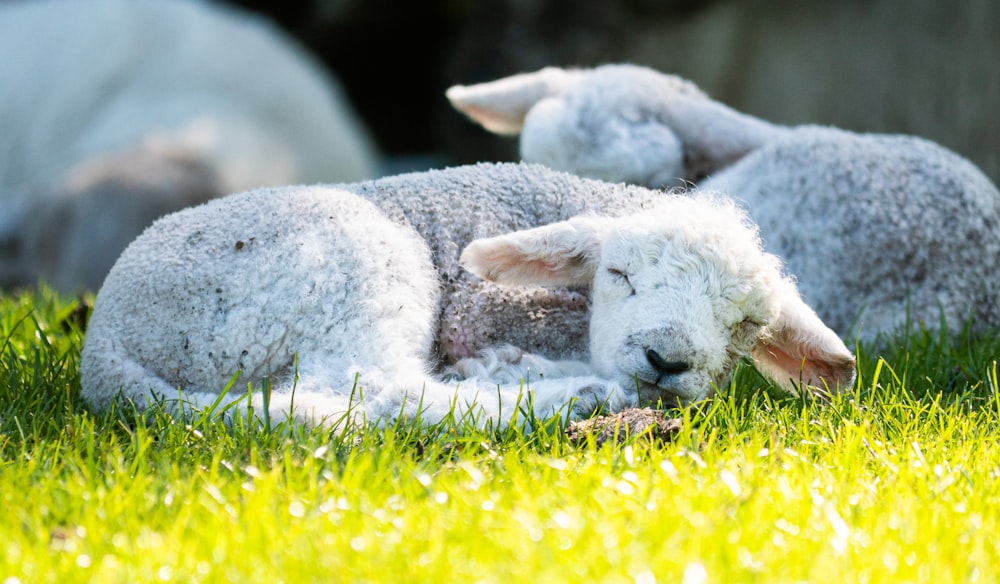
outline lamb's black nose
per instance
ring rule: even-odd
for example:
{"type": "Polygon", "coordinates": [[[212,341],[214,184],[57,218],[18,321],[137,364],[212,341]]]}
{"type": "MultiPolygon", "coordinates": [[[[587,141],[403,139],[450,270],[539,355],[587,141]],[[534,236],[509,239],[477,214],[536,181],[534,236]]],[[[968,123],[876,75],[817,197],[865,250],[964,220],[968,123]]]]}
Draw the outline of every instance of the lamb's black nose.
{"type": "Polygon", "coordinates": [[[688,371],[691,367],[689,363],[685,361],[667,361],[658,353],[652,349],[647,349],[645,353],[650,364],[662,375],[676,375],[688,371]]]}

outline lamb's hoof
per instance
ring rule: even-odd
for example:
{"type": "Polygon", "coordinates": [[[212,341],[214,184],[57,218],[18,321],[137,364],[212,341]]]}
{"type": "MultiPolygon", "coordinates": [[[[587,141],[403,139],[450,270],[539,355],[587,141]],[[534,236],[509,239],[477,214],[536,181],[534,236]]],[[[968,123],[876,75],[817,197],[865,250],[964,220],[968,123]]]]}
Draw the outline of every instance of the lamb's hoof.
{"type": "Polygon", "coordinates": [[[450,369],[446,369],[441,376],[441,381],[445,383],[455,383],[466,379],[459,373],[450,369]]]}
{"type": "Polygon", "coordinates": [[[608,441],[622,443],[631,437],[643,437],[655,442],[670,442],[682,427],[682,418],[665,418],[663,412],[647,408],[631,408],[612,415],[602,416],[572,422],[566,429],[567,436],[572,443],[581,444],[586,442],[588,436],[594,436],[598,447],[608,441]]]}

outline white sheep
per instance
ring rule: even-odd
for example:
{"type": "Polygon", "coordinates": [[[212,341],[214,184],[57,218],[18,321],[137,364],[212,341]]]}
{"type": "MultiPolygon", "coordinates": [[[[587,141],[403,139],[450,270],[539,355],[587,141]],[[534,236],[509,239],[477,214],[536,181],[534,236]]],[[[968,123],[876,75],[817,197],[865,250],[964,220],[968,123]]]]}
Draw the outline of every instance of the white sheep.
{"type": "MultiPolygon", "coordinates": [[[[834,390],[853,380],[853,356],[801,300],[792,282],[782,276],[778,259],[762,251],[754,225],[728,200],[649,193],[655,203],[637,214],[616,217],[591,215],[471,242],[461,259],[475,273],[504,284],[575,285],[593,289],[589,362],[562,360],[564,354],[534,355],[506,346],[460,363],[451,371],[487,373],[451,383],[433,372],[437,364],[432,348],[440,329],[442,276],[433,264],[431,250],[414,228],[358,195],[390,190],[401,181],[454,189],[456,206],[467,196],[485,205],[507,196],[529,173],[548,175],[587,190],[624,188],[533,167],[501,165],[457,168],[356,185],[300,187],[252,191],[219,199],[160,218],[124,251],[97,296],[81,360],[82,396],[99,409],[108,406],[120,392],[143,408],[155,401],[180,399],[196,409],[213,404],[234,373],[241,373],[236,388],[267,378],[273,383],[270,416],[319,423],[374,421],[419,415],[427,423],[440,420],[451,412],[506,424],[517,409],[531,403],[537,416],[586,414],[602,403],[614,411],[641,402],[689,403],[725,384],[738,357],[751,356],[760,370],[788,388],[804,384],[834,390]],[[527,379],[532,398],[522,394],[521,378],[527,379]]],[[[259,413],[264,398],[257,392],[252,401],[259,413]]]]}
{"type": "Polygon", "coordinates": [[[40,277],[62,291],[97,288],[122,249],[159,215],[227,193],[267,185],[370,179],[375,173],[375,150],[339,87],[309,56],[269,22],[234,9],[195,0],[16,0],[0,4],[0,210],[0,286],[35,285],[40,277]]]}
{"type": "Polygon", "coordinates": [[[446,93],[454,106],[493,132],[519,134],[522,159],[590,177],[656,187],[697,182],[700,188],[718,190],[745,202],[763,234],[766,248],[782,258],[808,304],[839,334],[868,340],[912,322],[935,328],[944,320],[950,332],[958,330],[971,318],[978,329],[1000,325],[1000,282],[992,269],[1000,260],[1000,194],[988,178],[967,160],[931,142],[911,136],[864,134],[817,126],[783,127],[735,111],[710,99],[689,81],[632,65],[611,65],[585,70],[548,69],[468,87],[455,86],[446,93]]]}

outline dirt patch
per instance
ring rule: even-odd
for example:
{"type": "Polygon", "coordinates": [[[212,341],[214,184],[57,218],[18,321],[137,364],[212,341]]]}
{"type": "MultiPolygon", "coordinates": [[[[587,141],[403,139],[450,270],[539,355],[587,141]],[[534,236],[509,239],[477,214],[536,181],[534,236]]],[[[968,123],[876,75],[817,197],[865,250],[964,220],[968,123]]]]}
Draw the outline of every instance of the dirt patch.
{"type": "Polygon", "coordinates": [[[641,436],[649,440],[667,442],[671,441],[681,428],[683,421],[679,418],[667,418],[662,411],[645,408],[632,408],[612,415],[595,417],[590,419],[572,422],[566,429],[567,436],[571,442],[578,444],[586,442],[588,436],[594,435],[598,447],[608,441],[621,443],[629,438],[641,436]]]}

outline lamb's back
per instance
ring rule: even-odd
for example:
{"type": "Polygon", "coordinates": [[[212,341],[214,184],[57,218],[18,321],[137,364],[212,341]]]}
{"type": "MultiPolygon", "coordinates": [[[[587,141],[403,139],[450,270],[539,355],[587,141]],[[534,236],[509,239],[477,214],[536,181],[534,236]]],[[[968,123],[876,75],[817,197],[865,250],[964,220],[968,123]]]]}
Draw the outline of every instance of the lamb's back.
{"type": "Polygon", "coordinates": [[[524,163],[481,163],[472,165],[388,177],[372,181],[340,186],[373,202],[391,217],[413,226],[427,242],[433,252],[435,265],[445,274],[454,277],[460,273],[457,260],[462,249],[472,240],[560,221],[579,215],[597,214],[615,216],[637,211],[659,198],[658,192],[638,187],[586,179],[537,165],[524,163]]]}
{"type": "Polygon", "coordinates": [[[552,357],[579,358],[587,354],[588,296],[585,290],[564,288],[508,287],[482,281],[462,269],[458,261],[461,251],[474,239],[493,236],[563,220],[579,215],[619,216],[641,210],[656,201],[662,193],[639,187],[591,180],[528,163],[479,164],[397,176],[343,187],[375,203],[390,217],[413,226],[429,246],[443,286],[436,349],[442,364],[475,354],[478,349],[504,343],[552,357]]]}
{"type": "Polygon", "coordinates": [[[1000,324],[997,292],[1000,282],[976,266],[995,265],[1000,258],[1000,194],[987,177],[968,160],[932,142],[912,136],[857,134],[832,128],[804,126],[791,131],[784,139],[764,147],[702,183],[705,188],[719,189],[745,201],[761,229],[768,250],[782,257],[798,281],[803,295],[837,331],[847,335],[857,313],[864,310],[870,319],[903,321],[909,296],[919,319],[936,319],[934,304],[940,304],[953,327],[972,316],[987,324],[1000,324]]]}

